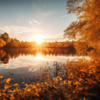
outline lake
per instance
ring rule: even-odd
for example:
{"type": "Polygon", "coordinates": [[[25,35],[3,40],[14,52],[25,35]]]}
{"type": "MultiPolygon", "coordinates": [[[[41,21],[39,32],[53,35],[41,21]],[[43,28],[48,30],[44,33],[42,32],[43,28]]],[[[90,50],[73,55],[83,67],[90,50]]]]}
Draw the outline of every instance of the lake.
{"type": "Polygon", "coordinates": [[[90,57],[88,56],[77,56],[75,53],[75,49],[71,48],[46,48],[40,49],[42,48],[32,49],[27,48],[25,49],[0,49],[0,74],[4,74],[8,76],[9,76],[9,72],[15,74],[12,77],[17,80],[21,78],[19,77],[31,77],[39,75],[37,74],[41,75],[41,70],[45,69],[46,68],[51,68],[53,73],[54,70],[54,63],[56,62],[60,64],[66,63],[66,62],[69,58],[69,61],[74,60],[76,58],[83,58],[90,59],[90,57]]]}

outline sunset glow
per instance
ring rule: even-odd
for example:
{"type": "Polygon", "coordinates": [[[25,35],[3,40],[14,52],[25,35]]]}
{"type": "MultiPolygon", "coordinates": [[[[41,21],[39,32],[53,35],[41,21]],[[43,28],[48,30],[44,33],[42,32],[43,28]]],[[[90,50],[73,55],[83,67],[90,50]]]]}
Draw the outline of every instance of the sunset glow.
{"type": "Polygon", "coordinates": [[[42,39],[38,39],[36,40],[37,44],[41,44],[42,43],[42,39]]]}
{"type": "Polygon", "coordinates": [[[41,44],[43,41],[43,36],[39,35],[38,34],[35,38],[37,39],[35,41],[38,43],[36,44],[41,44]]]}

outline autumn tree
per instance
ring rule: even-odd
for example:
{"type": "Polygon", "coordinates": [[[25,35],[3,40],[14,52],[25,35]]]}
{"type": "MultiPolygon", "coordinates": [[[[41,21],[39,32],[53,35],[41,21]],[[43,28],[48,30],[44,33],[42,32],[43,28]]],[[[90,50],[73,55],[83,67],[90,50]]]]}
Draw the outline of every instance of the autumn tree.
{"type": "Polygon", "coordinates": [[[6,45],[6,42],[4,40],[0,38],[0,47],[2,47],[6,45]]]}
{"type": "Polygon", "coordinates": [[[0,38],[4,40],[6,43],[10,42],[10,40],[9,36],[5,31],[5,33],[0,35],[0,38]]]}
{"type": "Polygon", "coordinates": [[[10,42],[5,46],[8,47],[13,47],[11,48],[15,47],[13,48],[18,47],[20,46],[20,41],[15,38],[14,39],[12,38],[11,37],[10,42]]]}
{"type": "Polygon", "coordinates": [[[99,45],[100,43],[100,0],[68,0],[67,3],[67,9],[68,13],[72,13],[76,14],[77,18],[77,20],[71,23],[64,32],[65,32],[64,35],[64,37],[67,37],[71,39],[77,39],[77,41],[78,42],[74,43],[76,45],[77,45],[76,47],[75,45],[76,51],[80,52],[87,51],[87,50],[89,47],[93,47],[95,51],[99,51],[100,49],[99,45]],[[82,49],[85,49],[85,50],[82,51],[82,49]],[[78,46],[77,43],[79,44],[79,46],[79,47],[78,46]],[[79,51],[79,48],[80,47],[81,48],[79,51]],[[84,44],[81,44],[82,42],[84,44]],[[80,41],[81,43],[79,43],[80,41]]]}

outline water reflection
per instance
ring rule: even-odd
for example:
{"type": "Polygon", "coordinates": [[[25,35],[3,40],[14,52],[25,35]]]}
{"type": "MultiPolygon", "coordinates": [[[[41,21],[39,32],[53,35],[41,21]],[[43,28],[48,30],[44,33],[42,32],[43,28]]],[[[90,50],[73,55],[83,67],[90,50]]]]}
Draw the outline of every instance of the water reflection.
{"type": "Polygon", "coordinates": [[[42,57],[42,56],[39,52],[36,56],[37,59],[41,59],[42,57]]]}
{"type": "Polygon", "coordinates": [[[75,49],[71,48],[66,48],[68,49],[64,48],[63,49],[61,48],[51,48],[47,49],[49,48],[39,49],[30,49],[26,48],[28,49],[0,49],[0,62],[6,64],[8,63],[10,58],[16,58],[20,56],[29,56],[30,55],[36,57],[38,59],[39,59],[43,56],[60,56],[71,55],[69,54],[74,55],[75,53],[75,49]]]}
{"type": "MultiPolygon", "coordinates": [[[[50,49],[45,48],[40,50],[36,49],[8,49],[0,50],[0,74],[2,74],[9,75],[9,71],[10,72],[14,74],[13,77],[15,79],[19,79],[21,77],[32,77],[33,75],[36,76],[38,72],[39,73],[40,73],[40,69],[42,70],[46,68],[51,68],[52,73],[54,71],[54,67],[53,65],[55,61],[59,63],[59,62],[64,63],[69,59],[70,61],[76,58],[82,58],[82,56],[79,56],[79,57],[75,55],[75,50],[71,48],[66,49],[58,48],[60,49],[56,48],[48,48],[50,49]]],[[[87,56],[84,57],[88,58],[87,56]]]]}

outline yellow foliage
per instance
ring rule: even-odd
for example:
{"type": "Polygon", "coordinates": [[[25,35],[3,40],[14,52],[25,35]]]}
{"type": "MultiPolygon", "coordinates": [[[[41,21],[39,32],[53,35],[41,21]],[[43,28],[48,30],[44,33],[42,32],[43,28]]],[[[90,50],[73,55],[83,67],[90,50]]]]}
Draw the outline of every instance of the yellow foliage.
{"type": "Polygon", "coordinates": [[[13,78],[10,78],[3,80],[7,83],[9,83],[12,79],[13,78]]]}
{"type": "Polygon", "coordinates": [[[10,97],[11,100],[15,100],[15,97],[13,96],[10,97]]]}
{"type": "Polygon", "coordinates": [[[5,76],[0,76],[0,78],[3,78],[5,76]]]}
{"type": "Polygon", "coordinates": [[[20,85],[16,83],[14,84],[12,85],[14,86],[18,86],[16,87],[20,86],[20,85]]]}
{"type": "Polygon", "coordinates": [[[68,0],[67,3],[67,7],[68,13],[72,13],[76,14],[77,18],[77,20],[71,23],[64,32],[65,32],[64,37],[68,37],[69,38],[78,40],[74,43],[74,44],[76,51],[79,55],[82,54],[86,54],[86,50],[87,52],[88,48],[93,47],[96,52],[99,53],[100,49],[100,0],[68,0]]]}
{"type": "Polygon", "coordinates": [[[4,88],[5,90],[11,87],[10,85],[5,85],[4,88]]]}

